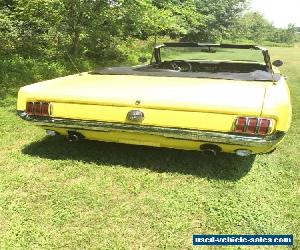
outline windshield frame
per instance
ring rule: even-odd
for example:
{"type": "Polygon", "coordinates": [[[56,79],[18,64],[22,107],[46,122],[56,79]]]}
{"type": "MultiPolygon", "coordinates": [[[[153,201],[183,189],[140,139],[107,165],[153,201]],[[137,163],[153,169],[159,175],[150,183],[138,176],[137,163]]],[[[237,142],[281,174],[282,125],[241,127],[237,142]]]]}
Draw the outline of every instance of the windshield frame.
{"type": "MultiPolygon", "coordinates": [[[[261,51],[267,68],[274,74],[271,61],[269,53],[267,49],[256,45],[245,45],[225,44],[214,44],[198,43],[180,42],[178,43],[164,43],[155,47],[153,53],[153,59],[155,60],[154,64],[158,64],[162,63],[161,54],[161,49],[164,48],[168,47],[173,48],[182,48],[187,47],[185,48],[191,47],[196,48],[194,47],[203,48],[210,48],[208,49],[215,48],[223,48],[244,49],[248,49],[257,50],[261,51]]],[[[153,64],[152,60],[150,64],[153,64]]]]}

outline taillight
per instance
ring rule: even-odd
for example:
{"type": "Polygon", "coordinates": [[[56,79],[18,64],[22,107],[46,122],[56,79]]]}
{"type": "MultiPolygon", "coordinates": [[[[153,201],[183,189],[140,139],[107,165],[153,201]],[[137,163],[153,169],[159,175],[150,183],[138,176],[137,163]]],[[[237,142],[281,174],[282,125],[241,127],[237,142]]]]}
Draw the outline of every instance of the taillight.
{"type": "Polygon", "coordinates": [[[41,112],[43,116],[49,116],[49,110],[48,112],[49,108],[49,103],[42,103],[42,105],[41,112]]]}
{"type": "Polygon", "coordinates": [[[246,118],[242,117],[241,117],[237,119],[236,118],[235,128],[235,132],[241,133],[245,131],[244,130],[246,125],[246,120],[247,122],[246,118]]]}
{"type": "Polygon", "coordinates": [[[26,107],[26,112],[28,115],[43,116],[49,116],[49,103],[45,102],[27,102],[26,107]]]}
{"type": "Polygon", "coordinates": [[[271,121],[267,119],[260,119],[258,133],[262,135],[264,135],[268,133],[269,131],[271,121]]]}
{"type": "Polygon", "coordinates": [[[260,118],[239,117],[238,117],[235,121],[233,131],[237,133],[242,133],[256,135],[264,135],[268,134],[272,127],[272,122],[270,119],[260,118]]]}
{"type": "Polygon", "coordinates": [[[244,132],[251,134],[255,134],[257,129],[258,119],[254,118],[249,118],[247,121],[246,131],[244,132]]]}
{"type": "Polygon", "coordinates": [[[41,103],[39,102],[37,103],[33,103],[33,111],[34,115],[41,115],[41,103]]]}
{"type": "Polygon", "coordinates": [[[27,102],[26,107],[26,113],[29,115],[33,115],[34,111],[33,113],[33,103],[31,102],[27,102]]]}

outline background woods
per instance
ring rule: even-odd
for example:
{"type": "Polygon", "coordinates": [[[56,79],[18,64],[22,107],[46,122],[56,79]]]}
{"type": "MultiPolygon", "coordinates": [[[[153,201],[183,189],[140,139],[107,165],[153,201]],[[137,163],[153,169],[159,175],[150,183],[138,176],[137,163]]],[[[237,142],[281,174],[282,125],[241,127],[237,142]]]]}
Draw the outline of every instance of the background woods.
{"type": "Polygon", "coordinates": [[[151,47],[153,43],[153,36],[163,37],[164,40],[173,39],[180,39],[186,41],[215,42],[241,40],[254,43],[266,41],[280,43],[293,43],[297,40],[296,27],[290,25],[288,29],[280,29],[273,27],[260,13],[246,12],[247,6],[247,0],[165,0],[38,0],[3,0],[0,4],[0,55],[6,58],[17,55],[26,58],[37,58],[63,60],[67,57],[82,58],[98,63],[137,60],[132,53],[139,53],[141,45],[151,47]]]}
{"type": "Polygon", "coordinates": [[[248,11],[248,0],[118,0],[0,0],[0,96],[15,95],[17,88],[25,84],[66,75],[81,71],[86,71],[99,66],[127,64],[137,64],[140,56],[150,59],[155,39],[158,42],[174,40],[179,41],[261,43],[268,45],[290,46],[299,39],[299,30],[292,24],[286,29],[276,28],[259,13],[248,11]]]}

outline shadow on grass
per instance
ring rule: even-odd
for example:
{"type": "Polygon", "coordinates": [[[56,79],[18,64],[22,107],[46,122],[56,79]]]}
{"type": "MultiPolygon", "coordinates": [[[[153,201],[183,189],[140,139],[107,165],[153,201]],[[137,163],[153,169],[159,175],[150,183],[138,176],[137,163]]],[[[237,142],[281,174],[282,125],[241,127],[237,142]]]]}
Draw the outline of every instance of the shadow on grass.
{"type": "Polygon", "coordinates": [[[117,166],[118,165],[138,169],[146,168],[152,171],[161,172],[177,173],[209,178],[210,179],[220,179],[234,181],[238,180],[247,174],[250,170],[255,159],[255,156],[243,158],[228,154],[220,154],[216,157],[208,156],[196,151],[189,151],[160,148],[156,148],[141,146],[137,146],[122,144],[88,141],[84,140],[76,143],[68,143],[64,137],[46,137],[45,139],[31,144],[25,147],[22,151],[25,154],[56,160],[76,160],[99,165],[117,166]]]}

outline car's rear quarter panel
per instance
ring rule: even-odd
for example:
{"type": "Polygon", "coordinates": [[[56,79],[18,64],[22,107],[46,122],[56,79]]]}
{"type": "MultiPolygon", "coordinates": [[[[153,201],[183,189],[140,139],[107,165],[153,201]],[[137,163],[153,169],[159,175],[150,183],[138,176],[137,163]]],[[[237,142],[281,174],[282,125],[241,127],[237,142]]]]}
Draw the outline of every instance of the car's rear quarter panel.
{"type": "Polygon", "coordinates": [[[275,84],[267,87],[261,116],[273,118],[276,122],[276,130],[283,131],[287,132],[290,127],[292,118],[292,110],[290,94],[288,86],[286,82],[283,77],[275,84]]]}

